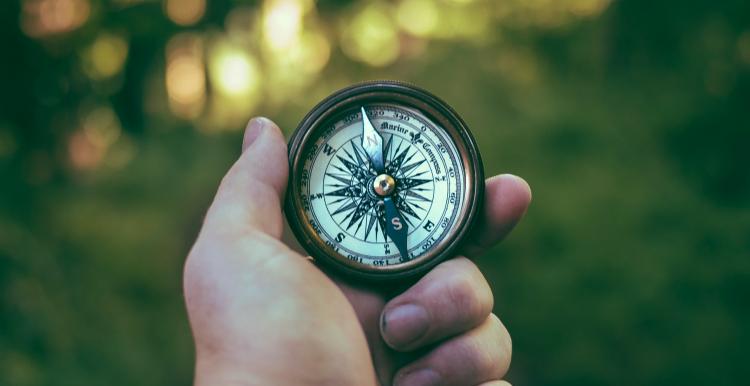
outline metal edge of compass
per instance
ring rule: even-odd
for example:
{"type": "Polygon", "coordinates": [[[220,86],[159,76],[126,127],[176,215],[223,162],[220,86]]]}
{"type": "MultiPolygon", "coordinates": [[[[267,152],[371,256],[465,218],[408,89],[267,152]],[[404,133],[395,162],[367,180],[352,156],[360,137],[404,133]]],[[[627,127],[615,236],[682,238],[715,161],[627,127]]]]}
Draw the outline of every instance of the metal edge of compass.
{"type": "Polygon", "coordinates": [[[484,173],[482,160],[475,140],[463,119],[446,103],[428,91],[405,82],[386,80],[378,80],[355,84],[334,92],[316,105],[301,121],[289,141],[288,151],[290,171],[285,206],[286,217],[291,229],[303,248],[311,255],[316,263],[350,279],[397,282],[421,276],[435,266],[453,255],[469,237],[480,215],[484,200],[484,173]],[[465,172],[466,193],[463,198],[466,204],[458,224],[426,256],[401,264],[398,269],[389,270],[377,269],[356,269],[333,256],[340,255],[342,260],[347,258],[320,241],[315,240],[315,231],[305,219],[304,208],[295,191],[302,173],[295,173],[296,166],[301,166],[304,147],[308,140],[315,137],[312,128],[319,128],[323,123],[355,106],[358,100],[365,100],[369,103],[385,102],[399,104],[415,108],[441,126],[456,143],[465,172]]]}

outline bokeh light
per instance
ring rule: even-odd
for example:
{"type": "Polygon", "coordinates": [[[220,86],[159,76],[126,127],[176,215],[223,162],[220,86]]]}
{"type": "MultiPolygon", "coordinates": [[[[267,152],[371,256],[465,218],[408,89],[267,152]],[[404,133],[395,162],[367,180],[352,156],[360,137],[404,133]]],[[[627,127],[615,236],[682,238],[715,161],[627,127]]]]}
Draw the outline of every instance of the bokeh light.
{"type": "Polygon", "coordinates": [[[252,54],[238,47],[234,47],[229,44],[221,44],[212,51],[209,67],[212,83],[218,93],[231,97],[236,98],[244,97],[257,92],[260,86],[260,70],[258,62],[252,54]]]}
{"type": "Polygon", "coordinates": [[[83,68],[86,73],[91,79],[98,80],[106,79],[117,75],[122,69],[126,61],[128,54],[128,42],[121,36],[106,32],[99,35],[90,46],[85,49],[82,54],[83,68]]]}
{"type": "Polygon", "coordinates": [[[21,25],[26,34],[32,37],[42,37],[64,33],[77,29],[85,23],[89,17],[90,11],[90,4],[88,0],[25,0],[23,3],[23,12],[21,18],[21,25]]]}
{"type": "Polygon", "coordinates": [[[399,26],[404,30],[416,36],[430,36],[439,25],[439,12],[438,7],[434,1],[430,0],[404,0],[399,3],[396,13],[399,26]]]}
{"type": "Polygon", "coordinates": [[[122,129],[119,119],[113,109],[108,106],[99,106],[87,113],[83,120],[82,125],[83,132],[89,141],[98,147],[103,148],[108,148],[120,138],[122,129]]]}
{"type": "Polygon", "coordinates": [[[385,66],[392,63],[398,58],[400,51],[400,43],[397,29],[394,20],[393,10],[388,3],[380,2],[372,2],[359,9],[351,17],[344,20],[341,32],[341,45],[345,54],[354,59],[376,67],[385,66]]]}
{"type": "Polygon", "coordinates": [[[331,48],[327,37],[319,31],[310,30],[303,33],[298,44],[292,47],[292,49],[289,53],[289,63],[298,65],[301,72],[308,75],[315,74],[321,71],[329,61],[331,48]]]}
{"type": "Polygon", "coordinates": [[[289,47],[295,43],[299,37],[302,27],[302,23],[304,15],[309,9],[311,2],[306,0],[266,0],[263,4],[263,38],[267,45],[272,49],[278,51],[289,47]]]}
{"type": "Polygon", "coordinates": [[[193,119],[199,117],[202,113],[206,98],[206,85],[203,46],[203,41],[199,36],[189,33],[175,35],[168,43],[166,50],[166,74],[165,78],[170,110],[177,116],[186,119],[193,119]]]}
{"type": "Polygon", "coordinates": [[[90,170],[96,168],[100,163],[104,155],[104,149],[91,142],[89,138],[82,132],[76,132],[69,138],[68,145],[68,151],[71,164],[75,169],[82,170],[90,170]]]}
{"type": "Polygon", "coordinates": [[[170,20],[179,25],[183,26],[187,26],[195,24],[202,18],[205,13],[206,7],[206,0],[164,0],[164,8],[166,13],[170,20]]]}
{"type": "Polygon", "coordinates": [[[194,117],[200,114],[205,95],[205,80],[203,64],[201,60],[197,58],[185,55],[180,55],[170,60],[167,69],[166,82],[172,110],[179,116],[189,118],[194,117]]]}
{"type": "Polygon", "coordinates": [[[319,30],[310,28],[300,34],[294,43],[285,49],[283,53],[278,53],[270,49],[264,51],[266,103],[271,106],[278,106],[283,104],[306,89],[315,80],[328,62],[331,54],[331,48],[328,38],[319,30]]]}
{"type": "Polygon", "coordinates": [[[68,140],[68,151],[70,163],[74,168],[82,171],[95,169],[100,166],[110,148],[121,138],[122,132],[121,123],[115,111],[109,106],[104,105],[94,107],[84,112],[80,120],[80,129],[74,132],[68,140]]]}
{"type": "Polygon", "coordinates": [[[233,43],[226,36],[215,38],[211,44],[208,54],[208,71],[213,97],[210,101],[209,108],[209,115],[205,125],[199,126],[205,130],[209,131],[224,130],[240,130],[255,108],[260,100],[263,88],[260,64],[256,56],[248,49],[233,43]]]}

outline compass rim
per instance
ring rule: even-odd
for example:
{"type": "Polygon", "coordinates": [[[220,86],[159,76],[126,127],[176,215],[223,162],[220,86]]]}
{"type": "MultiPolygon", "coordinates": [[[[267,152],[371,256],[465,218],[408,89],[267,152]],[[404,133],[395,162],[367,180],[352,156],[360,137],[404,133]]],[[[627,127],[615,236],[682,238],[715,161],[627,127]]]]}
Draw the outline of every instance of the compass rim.
{"type": "Polygon", "coordinates": [[[419,87],[401,81],[379,80],[358,83],[339,90],[326,97],[306,114],[290,138],[288,150],[290,172],[285,207],[286,216],[291,229],[303,248],[324,268],[333,270],[347,277],[372,281],[399,281],[421,276],[439,263],[453,256],[469,237],[477,222],[484,200],[484,173],[482,160],[476,141],[464,120],[459,116],[451,106],[433,94],[419,87]],[[379,102],[416,109],[441,127],[455,143],[460,157],[460,164],[465,168],[464,177],[465,191],[462,196],[465,208],[458,213],[459,218],[454,227],[432,250],[416,259],[395,265],[382,267],[371,267],[350,260],[325,244],[305,218],[302,202],[295,193],[300,182],[300,176],[295,171],[303,166],[305,145],[316,138],[323,123],[347,111],[355,102],[365,100],[370,104],[379,102]]]}

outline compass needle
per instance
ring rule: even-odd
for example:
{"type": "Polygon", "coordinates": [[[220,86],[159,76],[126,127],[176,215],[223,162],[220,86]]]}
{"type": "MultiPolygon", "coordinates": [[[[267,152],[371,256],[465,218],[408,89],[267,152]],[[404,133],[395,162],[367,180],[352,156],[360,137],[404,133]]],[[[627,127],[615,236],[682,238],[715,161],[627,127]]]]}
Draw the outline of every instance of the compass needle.
{"type": "Polygon", "coordinates": [[[381,173],[384,171],[383,151],[383,139],[373,126],[363,106],[360,107],[362,120],[362,146],[369,158],[376,172],[381,173]]]}
{"type": "Polygon", "coordinates": [[[386,230],[388,235],[395,243],[403,259],[408,259],[408,254],[407,245],[408,225],[397,209],[393,201],[390,197],[387,197],[383,200],[385,207],[386,216],[388,220],[386,223],[386,230]]]}

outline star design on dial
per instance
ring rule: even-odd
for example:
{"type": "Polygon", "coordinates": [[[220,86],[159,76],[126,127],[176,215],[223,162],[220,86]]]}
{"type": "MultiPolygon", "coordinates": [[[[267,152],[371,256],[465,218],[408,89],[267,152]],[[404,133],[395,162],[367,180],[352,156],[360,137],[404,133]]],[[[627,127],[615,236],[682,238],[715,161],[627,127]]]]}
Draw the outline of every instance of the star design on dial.
{"type": "MultiPolygon", "coordinates": [[[[348,233],[365,241],[378,242],[388,242],[385,209],[380,203],[382,199],[372,189],[373,181],[379,175],[361,144],[362,137],[360,136],[349,141],[339,148],[330,162],[326,171],[325,190],[330,214],[340,227],[348,233]]],[[[423,154],[414,146],[411,140],[395,135],[385,134],[383,149],[383,159],[385,172],[396,180],[395,190],[391,197],[397,209],[402,215],[405,222],[413,229],[418,225],[429,210],[432,203],[430,197],[434,188],[431,168],[423,166],[427,161],[423,154]]]]}

